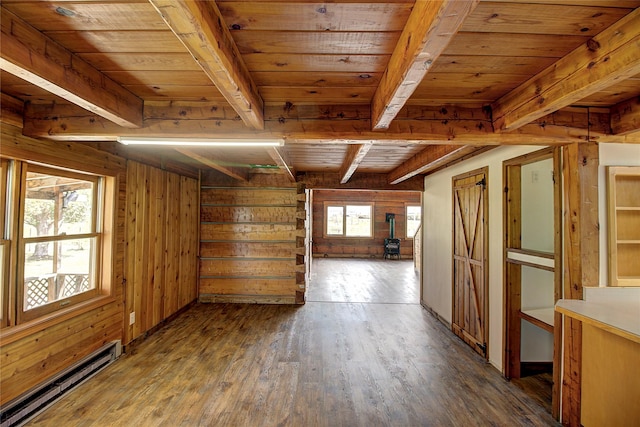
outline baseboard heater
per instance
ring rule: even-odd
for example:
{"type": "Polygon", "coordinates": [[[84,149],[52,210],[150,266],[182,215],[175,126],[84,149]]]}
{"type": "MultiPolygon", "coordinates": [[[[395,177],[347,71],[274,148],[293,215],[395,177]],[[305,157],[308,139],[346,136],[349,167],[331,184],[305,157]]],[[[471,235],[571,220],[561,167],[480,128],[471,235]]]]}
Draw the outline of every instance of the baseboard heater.
{"type": "Polygon", "coordinates": [[[0,409],[0,427],[9,427],[20,426],[30,420],[71,390],[117,359],[121,354],[122,350],[121,341],[112,341],[45,382],[4,405],[0,409]]]}

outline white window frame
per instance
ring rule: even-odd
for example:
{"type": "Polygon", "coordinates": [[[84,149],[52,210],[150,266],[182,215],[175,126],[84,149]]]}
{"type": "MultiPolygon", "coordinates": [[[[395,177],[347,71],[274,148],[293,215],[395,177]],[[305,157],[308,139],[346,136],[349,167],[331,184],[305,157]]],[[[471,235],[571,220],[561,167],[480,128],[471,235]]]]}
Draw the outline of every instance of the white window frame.
{"type": "Polygon", "coordinates": [[[352,203],[330,202],[324,202],[324,212],[325,216],[324,221],[324,238],[338,238],[361,239],[370,239],[374,237],[374,218],[375,212],[373,203],[352,203]],[[364,206],[368,207],[370,211],[369,223],[369,235],[352,235],[348,234],[348,208],[353,206],[364,206]],[[328,212],[329,208],[341,208],[343,217],[342,222],[342,232],[339,234],[330,234],[328,224],[329,219],[328,212]]]}
{"type": "Polygon", "coordinates": [[[415,236],[415,232],[417,232],[420,227],[422,223],[422,208],[423,207],[418,204],[406,204],[405,207],[405,230],[406,238],[409,239],[413,239],[415,236]],[[420,217],[418,226],[413,234],[410,235],[409,230],[409,208],[416,208],[420,209],[420,217]]]}

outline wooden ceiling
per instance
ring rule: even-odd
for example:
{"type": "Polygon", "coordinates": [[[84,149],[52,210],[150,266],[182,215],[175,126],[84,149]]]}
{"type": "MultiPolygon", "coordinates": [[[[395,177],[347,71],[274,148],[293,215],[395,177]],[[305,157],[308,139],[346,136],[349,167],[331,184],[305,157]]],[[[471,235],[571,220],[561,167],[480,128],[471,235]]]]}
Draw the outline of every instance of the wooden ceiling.
{"type": "Polygon", "coordinates": [[[246,179],[249,169],[258,165],[279,166],[293,181],[299,172],[335,172],[344,184],[356,173],[383,174],[388,183],[398,183],[501,144],[565,144],[579,141],[640,142],[640,0],[565,0],[491,1],[463,0],[311,2],[298,1],[76,0],[2,0],[1,80],[3,120],[21,125],[23,134],[31,137],[94,142],[113,141],[120,136],[226,138],[285,138],[285,146],[271,149],[186,149],[157,151],[163,155],[202,168],[213,168],[236,179],[246,179]]]}

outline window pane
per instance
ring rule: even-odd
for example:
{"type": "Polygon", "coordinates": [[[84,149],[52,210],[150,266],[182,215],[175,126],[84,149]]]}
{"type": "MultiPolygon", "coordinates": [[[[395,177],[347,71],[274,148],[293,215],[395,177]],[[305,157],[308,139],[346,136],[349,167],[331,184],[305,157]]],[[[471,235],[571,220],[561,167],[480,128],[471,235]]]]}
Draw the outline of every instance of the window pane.
{"type": "Polygon", "coordinates": [[[413,238],[415,235],[420,225],[421,221],[421,206],[407,206],[407,223],[406,227],[407,233],[407,238],[413,238]]]}
{"type": "Polygon", "coordinates": [[[10,196],[7,185],[8,163],[5,159],[0,159],[0,212],[0,247],[0,327],[6,326],[7,312],[8,281],[7,274],[9,270],[9,259],[8,254],[10,246],[9,235],[6,225],[10,224],[9,217],[9,212],[7,202],[10,196]]]}
{"type": "Polygon", "coordinates": [[[327,235],[343,235],[343,206],[327,206],[327,235]]]}
{"type": "Polygon", "coordinates": [[[350,236],[371,237],[371,206],[348,206],[346,208],[346,235],[350,236]]]}
{"type": "MultiPolygon", "coordinates": [[[[89,233],[93,231],[92,215],[94,188],[94,182],[71,177],[62,176],[33,172],[28,172],[26,183],[27,187],[25,203],[23,237],[37,237],[70,234],[89,233]]],[[[48,256],[48,253],[41,253],[40,256],[48,256]]]]}
{"type": "Polygon", "coordinates": [[[8,241],[0,241],[0,325],[4,326],[4,321],[6,317],[5,311],[5,293],[7,289],[8,284],[6,278],[6,273],[7,271],[6,264],[8,260],[7,254],[8,248],[8,241]]]}
{"type": "Polygon", "coordinates": [[[26,244],[26,254],[42,253],[44,251],[50,255],[46,257],[26,255],[25,264],[25,296],[24,305],[26,310],[57,300],[66,298],[95,288],[95,280],[94,275],[95,267],[93,262],[96,242],[95,238],[82,239],[26,244]],[[35,248],[41,246],[40,250],[35,248]]]}

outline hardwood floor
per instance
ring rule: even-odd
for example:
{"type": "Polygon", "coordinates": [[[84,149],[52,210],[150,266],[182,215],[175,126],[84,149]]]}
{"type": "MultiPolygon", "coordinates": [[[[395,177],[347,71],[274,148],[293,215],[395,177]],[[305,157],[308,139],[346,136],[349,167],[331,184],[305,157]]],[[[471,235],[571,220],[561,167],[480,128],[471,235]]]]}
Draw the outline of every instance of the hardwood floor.
{"type": "Polygon", "coordinates": [[[517,379],[511,379],[512,383],[524,391],[529,396],[533,399],[547,411],[550,413],[552,409],[552,389],[553,381],[551,373],[541,373],[517,379]]]}
{"type": "MultiPolygon", "coordinates": [[[[33,426],[468,426],[540,426],[557,425],[548,413],[520,389],[503,379],[500,374],[415,302],[407,303],[309,301],[305,306],[197,304],[112,365],[68,395],[32,422],[33,426]]],[[[377,291],[352,291],[350,295],[367,296],[374,301],[377,291]]],[[[332,268],[333,263],[318,263],[313,266],[320,278],[320,268],[332,268]]],[[[372,267],[354,262],[350,270],[367,269],[372,267]]],[[[354,280],[350,286],[341,285],[346,290],[369,280],[354,280]]],[[[322,293],[318,280],[315,292],[318,299],[322,293]]],[[[352,272],[355,277],[367,277],[365,272],[352,272]]]]}
{"type": "Polygon", "coordinates": [[[311,283],[307,292],[307,302],[352,302],[375,303],[408,303],[419,304],[420,298],[419,274],[415,272],[413,260],[398,260],[335,258],[318,258],[313,260],[311,283]]]}

